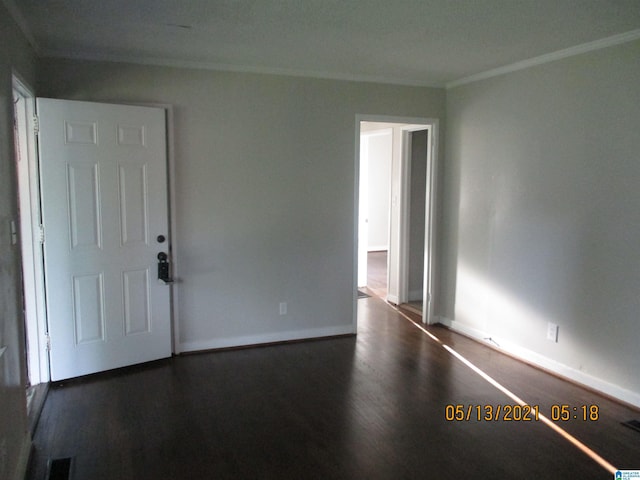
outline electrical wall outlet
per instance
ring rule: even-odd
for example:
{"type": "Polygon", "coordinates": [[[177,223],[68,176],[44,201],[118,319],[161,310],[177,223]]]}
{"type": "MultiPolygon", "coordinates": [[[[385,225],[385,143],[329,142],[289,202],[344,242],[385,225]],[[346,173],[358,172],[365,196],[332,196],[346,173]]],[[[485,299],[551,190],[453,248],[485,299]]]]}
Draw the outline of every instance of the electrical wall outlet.
{"type": "Polygon", "coordinates": [[[285,302],[280,302],[279,305],[279,314],[282,315],[286,315],[287,313],[287,303],[285,302]]]}
{"type": "Polygon", "coordinates": [[[556,324],[549,322],[548,324],[547,335],[547,339],[556,343],[558,342],[558,336],[559,326],[556,324]]]}

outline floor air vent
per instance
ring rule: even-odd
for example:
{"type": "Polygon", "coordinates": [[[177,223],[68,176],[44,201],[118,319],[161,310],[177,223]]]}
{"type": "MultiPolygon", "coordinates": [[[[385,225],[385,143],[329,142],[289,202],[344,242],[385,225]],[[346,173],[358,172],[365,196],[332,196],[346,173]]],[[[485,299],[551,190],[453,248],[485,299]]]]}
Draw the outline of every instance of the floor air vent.
{"type": "Polygon", "coordinates": [[[46,480],[70,480],[71,462],[72,460],[70,456],[66,458],[52,459],[49,465],[49,472],[46,480]]]}
{"type": "Polygon", "coordinates": [[[622,424],[639,432],[640,432],[640,421],[636,420],[629,420],[631,421],[623,422],[622,423],[622,424]]]}

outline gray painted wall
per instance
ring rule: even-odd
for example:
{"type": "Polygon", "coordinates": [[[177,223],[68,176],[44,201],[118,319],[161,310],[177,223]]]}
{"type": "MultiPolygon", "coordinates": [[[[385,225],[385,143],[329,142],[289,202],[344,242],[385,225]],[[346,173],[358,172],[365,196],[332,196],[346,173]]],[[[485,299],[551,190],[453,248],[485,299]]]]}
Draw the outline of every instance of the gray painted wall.
{"type": "Polygon", "coordinates": [[[640,134],[640,42],[607,48],[448,90],[447,95],[447,161],[443,163],[445,204],[441,242],[445,251],[442,274],[441,314],[456,327],[498,338],[511,348],[555,369],[601,387],[614,385],[613,391],[640,405],[640,350],[637,343],[640,336],[640,214],[640,134]],[[546,339],[547,321],[560,326],[558,344],[546,339]]]}
{"type": "MultiPolygon", "coordinates": [[[[443,248],[437,314],[454,327],[503,339],[511,349],[576,378],[612,385],[633,401],[640,399],[640,355],[635,343],[640,334],[640,303],[638,195],[640,102],[640,42],[608,48],[449,90],[446,95],[447,157],[440,150],[443,199],[439,245],[443,248]],[[561,325],[558,344],[544,339],[548,320],[561,325]]],[[[350,327],[352,309],[354,216],[353,212],[355,114],[445,118],[445,95],[442,90],[260,75],[198,71],[110,63],[43,60],[37,89],[40,96],[102,101],[171,103],[175,106],[177,218],[180,270],[180,342],[193,349],[286,336],[288,331],[304,335],[350,327]],[[278,316],[279,301],[289,301],[289,315],[278,316]]],[[[0,440],[8,449],[3,474],[15,468],[26,434],[19,292],[18,250],[9,243],[8,220],[17,217],[11,133],[10,68],[16,66],[28,82],[34,79],[32,53],[0,5],[0,325],[0,340],[8,346],[0,391],[0,440]]]]}
{"type": "Polygon", "coordinates": [[[389,244],[391,182],[392,150],[393,130],[389,130],[386,135],[368,135],[368,196],[368,251],[388,250],[389,244]]]}
{"type": "Polygon", "coordinates": [[[175,105],[175,131],[179,284],[180,341],[186,349],[198,349],[352,331],[354,273],[354,171],[356,114],[444,118],[445,90],[263,75],[190,70],[111,63],[47,60],[41,63],[39,95],[61,98],[101,101],[169,103],[175,105]],[[288,302],[288,314],[280,317],[277,303],[288,302]]]}
{"type": "Polygon", "coordinates": [[[10,220],[18,221],[16,182],[13,140],[12,68],[26,81],[34,85],[35,59],[33,53],[1,2],[0,4],[0,287],[0,348],[7,347],[0,359],[0,479],[18,479],[29,451],[29,436],[27,428],[24,364],[24,325],[21,306],[21,280],[18,245],[11,244],[10,220]]]}

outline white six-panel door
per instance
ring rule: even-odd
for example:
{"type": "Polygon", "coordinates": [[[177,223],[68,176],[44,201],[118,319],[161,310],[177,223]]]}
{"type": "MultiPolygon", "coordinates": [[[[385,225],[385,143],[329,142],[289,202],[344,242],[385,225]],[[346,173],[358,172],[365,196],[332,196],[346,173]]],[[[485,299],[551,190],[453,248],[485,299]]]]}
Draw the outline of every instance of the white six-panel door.
{"type": "Polygon", "coordinates": [[[165,115],[163,109],[48,99],[37,99],[37,108],[40,121],[39,139],[42,187],[47,312],[51,342],[51,380],[63,379],[171,356],[170,287],[157,279],[157,253],[168,252],[168,225],[165,115]]]}

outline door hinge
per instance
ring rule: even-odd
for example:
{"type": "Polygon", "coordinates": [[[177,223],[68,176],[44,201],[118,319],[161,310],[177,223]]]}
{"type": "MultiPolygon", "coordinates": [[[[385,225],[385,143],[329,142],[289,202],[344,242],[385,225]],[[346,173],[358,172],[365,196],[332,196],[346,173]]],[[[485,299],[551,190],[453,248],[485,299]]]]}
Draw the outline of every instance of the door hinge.
{"type": "Polygon", "coordinates": [[[39,225],[39,242],[42,246],[43,245],[45,240],[44,227],[43,225],[39,225]]]}
{"type": "Polygon", "coordinates": [[[45,348],[47,352],[50,352],[51,350],[51,341],[50,336],[48,332],[46,332],[45,335],[46,340],[46,344],[45,348]]]}
{"type": "Polygon", "coordinates": [[[35,134],[38,135],[40,130],[39,117],[36,115],[34,115],[33,118],[33,129],[35,134]]]}

